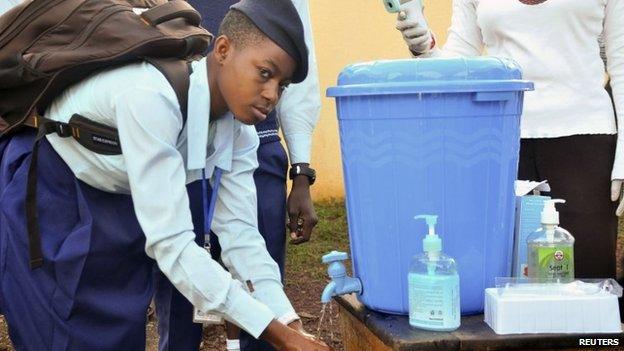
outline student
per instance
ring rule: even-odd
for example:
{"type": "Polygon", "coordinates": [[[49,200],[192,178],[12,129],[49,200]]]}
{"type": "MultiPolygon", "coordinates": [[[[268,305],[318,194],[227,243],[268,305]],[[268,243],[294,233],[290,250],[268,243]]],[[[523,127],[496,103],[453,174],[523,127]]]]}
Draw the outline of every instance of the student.
{"type": "Polygon", "coordinates": [[[0,255],[2,264],[0,299],[15,349],[44,350],[136,350],[145,348],[145,312],[153,294],[152,275],[154,260],[178,290],[200,310],[216,312],[258,338],[262,338],[281,350],[330,350],[327,346],[303,334],[295,312],[282,289],[278,267],[267,252],[256,225],[256,195],[253,180],[258,139],[252,124],[261,122],[275,105],[288,82],[301,82],[307,75],[307,56],[302,25],[291,2],[283,0],[243,0],[225,17],[224,36],[219,37],[210,56],[192,63],[188,102],[188,119],[184,125],[177,98],[167,79],[149,63],[133,64],[99,73],[67,89],[46,111],[46,118],[66,122],[74,113],[117,128],[124,154],[110,157],[88,151],[72,139],[62,139],[53,134],[42,140],[39,149],[38,180],[38,211],[44,259],[42,269],[29,270],[24,199],[34,133],[24,132],[13,135],[0,151],[0,255]],[[202,248],[194,243],[195,233],[185,185],[202,177],[202,169],[218,190],[212,230],[218,235],[227,272],[202,248]],[[274,21],[262,7],[289,14],[290,21],[274,21]],[[262,32],[253,23],[262,23],[262,32]]]}
{"type": "Polygon", "coordinates": [[[524,70],[524,79],[535,82],[535,91],[526,93],[522,118],[519,179],[532,180],[548,180],[552,188],[551,197],[567,199],[567,203],[560,207],[561,225],[570,231],[575,238],[575,273],[578,278],[616,278],[616,242],[619,216],[624,212],[624,206],[615,203],[622,200],[622,186],[624,178],[624,133],[619,133],[617,127],[624,124],[624,0],[592,0],[584,1],[562,0],[454,0],[452,21],[447,41],[442,50],[431,49],[431,33],[411,20],[398,20],[397,27],[414,55],[434,55],[479,56],[486,48],[489,55],[507,57],[516,60],[524,70]],[[604,86],[605,68],[610,76],[617,119],[611,100],[604,86]],[[607,64],[600,57],[599,38],[602,32],[607,64]]]}
{"type": "MultiPolygon", "coordinates": [[[[291,242],[297,244],[308,241],[317,220],[310,194],[310,187],[314,180],[315,171],[309,168],[312,132],[318,119],[320,107],[320,99],[318,79],[307,0],[292,0],[304,25],[306,43],[309,50],[308,63],[309,67],[308,76],[303,82],[290,85],[285,91],[275,110],[267,116],[266,120],[256,125],[260,143],[257,154],[259,167],[253,175],[258,194],[258,223],[260,232],[264,238],[269,252],[279,266],[283,280],[285,259],[286,229],[284,222],[288,208],[291,242]],[[288,159],[278,136],[280,126],[284,135],[292,166],[291,170],[292,188],[287,201],[286,196],[286,184],[288,165],[288,159]],[[297,223],[301,224],[297,231],[297,223]]],[[[155,299],[159,324],[160,350],[198,350],[202,336],[202,326],[192,321],[192,306],[181,294],[173,289],[171,285],[162,274],[156,274],[157,291],[155,299]]],[[[234,0],[192,0],[188,2],[202,14],[202,25],[212,33],[220,33],[219,27],[230,6],[238,2],[234,0]]],[[[239,343],[238,330],[228,323],[227,328],[228,333],[227,350],[261,350],[272,349],[267,343],[250,337],[248,333],[243,333],[239,343]]],[[[213,257],[218,258],[218,242],[213,242],[212,246],[214,253],[213,257]]],[[[276,13],[280,16],[288,16],[289,14],[276,13]]]]}

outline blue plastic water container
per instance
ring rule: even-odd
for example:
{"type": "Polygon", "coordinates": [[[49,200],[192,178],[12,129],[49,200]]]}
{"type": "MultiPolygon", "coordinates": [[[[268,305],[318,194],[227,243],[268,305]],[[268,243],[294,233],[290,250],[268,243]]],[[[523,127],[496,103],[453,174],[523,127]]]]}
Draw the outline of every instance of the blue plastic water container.
{"type": "Polygon", "coordinates": [[[520,140],[520,118],[522,111],[524,91],[532,90],[533,84],[523,80],[520,67],[512,60],[489,57],[473,58],[435,59],[380,61],[350,65],[340,73],[337,86],[327,89],[327,95],[336,98],[345,186],[351,251],[355,276],[361,279],[363,291],[359,298],[369,308],[387,313],[408,314],[407,276],[412,255],[422,252],[422,240],[427,232],[425,222],[413,220],[415,214],[439,214],[438,233],[443,239],[443,251],[457,260],[460,278],[460,294],[462,315],[482,312],[484,307],[484,288],[493,286],[495,277],[511,275],[514,211],[514,182],[517,174],[520,140]]]}

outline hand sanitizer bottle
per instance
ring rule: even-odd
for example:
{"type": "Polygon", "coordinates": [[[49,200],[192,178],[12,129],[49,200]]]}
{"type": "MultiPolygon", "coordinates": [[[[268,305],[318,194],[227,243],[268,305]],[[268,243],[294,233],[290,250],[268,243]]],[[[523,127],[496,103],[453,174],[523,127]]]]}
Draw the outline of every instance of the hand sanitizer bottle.
{"type": "Polygon", "coordinates": [[[429,227],[429,232],[423,240],[424,254],[414,256],[408,276],[409,302],[409,322],[411,326],[426,330],[439,331],[452,331],[460,327],[459,279],[455,259],[442,254],[442,243],[440,238],[435,232],[435,226],[437,222],[437,216],[431,215],[419,215],[414,219],[424,219],[429,227]]]}
{"type": "Polygon", "coordinates": [[[544,207],[541,217],[542,228],[534,232],[527,238],[528,266],[528,277],[533,278],[572,281],[574,278],[574,237],[566,230],[558,226],[559,224],[559,214],[555,207],[555,203],[565,203],[564,200],[556,199],[545,201],[544,207]]]}

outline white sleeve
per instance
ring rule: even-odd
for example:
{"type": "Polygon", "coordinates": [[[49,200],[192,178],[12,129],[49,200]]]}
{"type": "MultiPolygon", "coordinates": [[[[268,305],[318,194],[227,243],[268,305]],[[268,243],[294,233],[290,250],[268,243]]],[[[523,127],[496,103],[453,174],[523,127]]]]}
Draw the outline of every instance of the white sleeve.
{"type": "Polygon", "coordinates": [[[167,96],[156,87],[148,87],[121,92],[114,100],[115,113],[136,216],[146,236],[146,253],[155,260],[161,270],[178,290],[196,307],[205,312],[210,310],[219,313],[257,338],[275,317],[269,308],[249,295],[238,281],[232,279],[229,273],[210,257],[206,250],[195,244],[192,220],[186,188],[186,173],[182,156],[175,147],[178,135],[182,127],[182,117],[172,89],[167,96]]]}
{"type": "Polygon", "coordinates": [[[224,264],[233,275],[242,282],[251,282],[254,289],[253,296],[258,300],[270,308],[280,321],[287,323],[298,318],[283,289],[279,267],[269,254],[264,240],[257,228],[257,196],[253,174],[258,165],[257,158],[258,136],[254,127],[243,125],[235,139],[231,172],[224,172],[220,183],[212,226],[212,230],[218,237],[222,251],[221,258],[224,264]]]}
{"type": "Polygon", "coordinates": [[[448,31],[448,35],[447,40],[440,54],[442,56],[479,56],[483,53],[484,46],[482,34],[477,21],[477,4],[475,0],[453,0],[452,16],[451,25],[448,31]]]}
{"type": "Polygon", "coordinates": [[[605,9],[604,30],[604,39],[607,67],[607,73],[609,74],[617,117],[618,133],[615,160],[612,173],[612,179],[624,179],[624,133],[622,129],[624,125],[624,0],[607,0],[607,4],[605,9]]]}
{"type": "Polygon", "coordinates": [[[311,147],[313,131],[317,123],[321,106],[320,97],[318,72],[308,5],[308,0],[292,0],[300,16],[304,26],[306,44],[308,48],[308,60],[309,64],[308,75],[303,82],[291,85],[285,90],[277,107],[277,114],[287,146],[291,164],[302,163],[310,163],[311,157],[311,147]]]}

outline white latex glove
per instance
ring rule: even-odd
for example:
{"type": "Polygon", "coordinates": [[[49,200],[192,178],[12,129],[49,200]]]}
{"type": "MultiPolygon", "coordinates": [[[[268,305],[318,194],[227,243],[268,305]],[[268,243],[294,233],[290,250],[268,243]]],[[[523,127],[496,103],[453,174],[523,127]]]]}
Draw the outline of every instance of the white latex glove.
{"type": "Polygon", "coordinates": [[[426,53],[431,49],[433,38],[431,32],[427,27],[420,25],[417,20],[411,19],[401,19],[400,16],[397,20],[396,29],[402,33],[403,38],[411,52],[416,56],[426,53]]]}
{"type": "Polygon", "coordinates": [[[623,188],[624,180],[620,179],[615,179],[617,180],[612,180],[611,187],[611,199],[614,203],[619,200],[620,202],[616,210],[616,214],[619,218],[624,212],[624,197],[623,193],[624,189],[623,188]]]}

